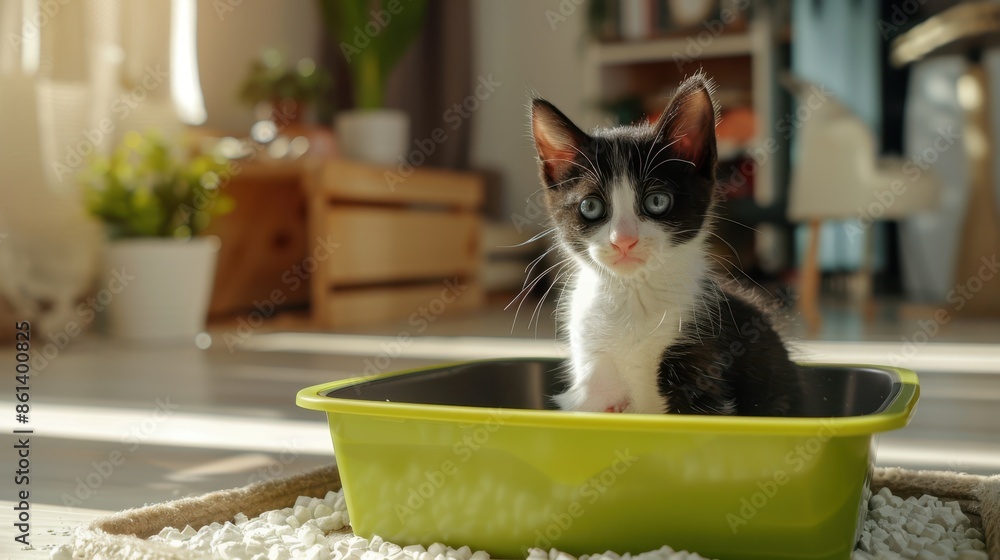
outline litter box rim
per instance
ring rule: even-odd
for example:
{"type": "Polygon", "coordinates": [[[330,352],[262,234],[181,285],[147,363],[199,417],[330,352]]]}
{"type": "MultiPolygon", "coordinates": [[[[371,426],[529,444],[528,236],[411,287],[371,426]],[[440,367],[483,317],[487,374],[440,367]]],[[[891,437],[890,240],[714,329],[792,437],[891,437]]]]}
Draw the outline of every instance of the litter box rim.
{"type": "Polygon", "coordinates": [[[838,417],[794,417],[717,416],[677,414],[612,414],[601,412],[587,412],[519,409],[372,401],[329,397],[326,393],[360,384],[454,367],[502,362],[539,361],[558,363],[560,359],[528,357],[461,361],[409,369],[370,376],[359,376],[307,387],[296,393],[296,404],[302,408],[326,412],[331,420],[335,414],[364,415],[396,420],[455,422],[477,424],[495,420],[498,412],[503,411],[503,424],[540,428],[602,430],[628,432],[701,432],[775,436],[812,436],[825,427],[837,437],[867,435],[906,427],[914,413],[920,392],[918,377],[914,371],[893,366],[814,362],[798,362],[799,366],[809,368],[868,369],[886,371],[896,376],[899,389],[887,404],[878,412],[866,415],[838,417]]]}

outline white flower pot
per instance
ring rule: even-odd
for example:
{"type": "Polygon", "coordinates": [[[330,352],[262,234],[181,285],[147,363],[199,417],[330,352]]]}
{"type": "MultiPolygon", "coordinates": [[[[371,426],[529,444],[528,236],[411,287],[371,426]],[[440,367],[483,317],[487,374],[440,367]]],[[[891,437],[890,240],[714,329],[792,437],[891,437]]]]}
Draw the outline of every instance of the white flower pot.
{"type": "Polygon", "coordinates": [[[106,253],[104,279],[98,295],[98,304],[105,298],[111,333],[116,336],[137,339],[153,339],[192,338],[204,329],[214,278],[219,241],[215,236],[184,241],[165,238],[150,238],[117,240],[109,243],[106,253]]]}
{"type": "Polygon", "coordinates": [[[410,117],[403,111],[388,109],[378,110],[356,110],[339,113],[335,120],[335,129],[339,147],[344,156],[350,159],[388,166],[398,165],[401,158],[405,159],[410,146],[410,117]]]}

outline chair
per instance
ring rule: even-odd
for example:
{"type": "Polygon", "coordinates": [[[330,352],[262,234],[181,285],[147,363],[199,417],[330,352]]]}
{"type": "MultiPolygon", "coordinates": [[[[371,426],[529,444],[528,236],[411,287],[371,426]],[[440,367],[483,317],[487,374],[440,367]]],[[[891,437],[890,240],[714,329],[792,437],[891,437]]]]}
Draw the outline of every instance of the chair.
{"type": "MultiPolygon", "coordinates": [[[[799,306],[810,332],[815,334],[822,325],[818,302],[820,278],[818,257],[821,220],[857,218],[856,231],[866,244],[862,273],[865,280],[864,298],[866,309],[871,310],[872,225],[875,221],[898,219],[936,207],[939,195],[938,179],[930,172],[920,169],[900,158],[878,157],[873,133],[863,120],[829,94],[817,107],[813,84],[786,76],[782,81],[800,103],[811,111],[798,132],[798,152],[792,175],[788,213],[790,221],[809,222],[809,241],[800,274],[799,306]]],[[[854,240],[853,230],[848,234],[854,240]]]]}

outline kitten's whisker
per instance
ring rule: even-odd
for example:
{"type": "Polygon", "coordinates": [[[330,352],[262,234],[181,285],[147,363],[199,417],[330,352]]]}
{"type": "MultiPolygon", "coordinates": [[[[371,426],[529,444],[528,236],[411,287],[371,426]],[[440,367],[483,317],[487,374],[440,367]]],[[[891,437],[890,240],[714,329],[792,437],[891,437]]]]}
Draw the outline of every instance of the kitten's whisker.
{"type": "Polygon", "coordinates": [[[594,178],[593,174],[588,174],[577,177],[571,177],[562,181],[553,184],[542,188],[555,188],[563,184],[574,181],[579,181],[588,183],[598,187],[600,186],[600,182],[594,178]]]}
{"type": "MultiPolygon", "coordinates": [[[[648,150],[644,161],[642,170],[640,174],[643,178],[644,181],[648,175],[646,171],[653,160],[655,156],[652,155],[652,151],[656,146],[655,138],[654,140],[650,142],[649,150],[648,150]]],[[[657,157],[660,154],[665,147],[661,147],[657,153],[657,157]]]]}
{"type": "MultiPolygon", "coordinates": [[[[649,145],[645,158],[640,158],[642,165],[639,175],[644,183],[646,179],[646,175],[645,171],[648,166],[650,162],[650,157],[652,150],[655,145],[655,141],[651,141],[649,145]]],[[[637,151],[639,149],[637,144],[637,151]]]]}
{"type": "MultiPolygon", "coordinates": [[[[714,321],[712,320],[713,314],[708,306],[708,302],[704,295],[692,293],[691,289],[695,284],[694,280],[688,272],[685,274],[689,282],[684,284],[686,294],[691,301],[700,303],[706,312],[708,321],[713,333],[714,333],[714,321]]],[[[698,316],[698,307],[694,305],[691,309],[693,325],[695,330],[695,335],[702,344],[701,329],[702,322],[698,316]]]]}
{"type": "Polygon", "coordinates": [[[511,330],[511,334],[513,334],[519,312],[530,291],[539,283],[542,278],[557,267],[565,263],[569,259],[564,259],[539,274],[530,284],[526,285],[504,309],[506,311],[516,302],[520,299],[515,314],[511,330]]]}
{"type": "Polygon", "coordinates": [[[664,160],[656,164],[653,168],[648,171],[648,173],[651,173],[660,166],[667,163],[674,162],[678,162],[685,163],[695,168],[695,164],[691,161],[677,158],[672,158],[670,159],[664,160]]]}
{"type": "Polygon", "coordinates": [[[652,335],[657,330],[658,330],[665,320],[668,312],[668,310],[665,310],[659,322],[647,335],[648,336],[652,335]]]}
{"type": "Polygon", "coordinates": [[[600,144],[595,141],[594,146],[595,157],[596,163],[597,174],[599,180],[603,180],[604,175],[602,170],[600,167],[600,161],[599,152],[600,144]]]}
{"type": "MultiPolygon", "coordinates": [[[[558,334],[559,330],[559,320],[562,314],[560,313],[561,303],[566,295],[567,290],[570,289],[570,282],[566,281],[562,286],[559,293],[557,306],[553,313],[555,321],[556,331],[558,334]]],[[[569,264],[570,270],[568,271],[570,280],[574,278],[573,274],[579,272],[579,263],[576,261],[571,259],[569,264]]],[[[568,306],[562,308],[568,314],[568,306]]]]}
{"type": "Polygon", "coordinates": [[[740,281],[733,274],[730,268],[723,266],[717,259],[721,259],[739,272],[754,284],[771,298],[775,299],[774,295],[762,285],[750,276],[738,266],[724,257],[717,255],[709,255],[726,271],[730,278],[739,285],[740,281]]]}
{"type": "Polygon", "coordinates": [[[594,180],[599,183],[600,179],[593,170],[573,160],[565,159],[561,159],[552,158],[541,160],[544,162],[554,162],[558,161],[562,162],[566,162],[581,168],[588,174],[593,177],[594,180]]]}
{"type": "Polygon", "coordinates": [[[556,298],[556,303],[555,307],[550,315],[553,319],[555,331],[558,336],[561,331],[560,328],[560,320],[565,309],[562,302],[569,284],[573,277],[573,274],[576,270],[576,262],[572,260],[571,259],[567,266],[571,267],[566,272],[567,280],[562,283],[561,287],[558,291],[556,298]]]}
{"type": "MultiPolygon", "coordinates": [[[[535,337],[537,340],[538,334],[538,328],[541,317],[541,309],[548,295],[551,291],[565,274],[563,271],[566,265],[564,265],[557,273],[550,286],[543,294],[536,306],[531,317],[535,319],[535,337]]],[[[531,318],[529,318],[529,329],[531,324],[531,318]]]]}
{"type": "MultiPolygon", "coordinates": [[[[669,148],[679,141],[679,138],[666,144],[659,149],[655,155],[650,158],[648,156],[647,160],[644,164],[643,171],[641,174],[644,180],[647,178],[650,172],[649,165],[651,165],[653,161],[655,161],[663,151],[669,148]]],[[[655,146],[655,143],[652,143],[650,152],[652,150],[652,146],[655,146]]]]}
{"type": "MultiPolygon", "coordinates": [[[[705,311],[711,335],[715,336],[715,323],[714,318],[717,314],[714,315],[710,307],[710,302],[703,292],[691,293],[691,287],[697,288],[696,283],[689,273],[685,274],[689,282],[685,284],[688,295],[692,301],[697,301],[705,311]]],[[[692,313],[694,322],[695,332],[700,342],[703,342],[701,336],[701,326],[704,322],[698,318],[697,311],[697,307],[692,307],[692,313]]],[[[720,320],[720,330],[721,328],[721,318],[720,320]]]]}
{"type": "Polygon", "coordinates": [[[730,219],[715,213],[710,213],[702,217],[707,218],[718,219],[730,222],[745,228],[756,233],[761,233],[758,229],[754,228],[742,223],[735,220],[730,219]]]}
{"type": "Polygon", "coordinates": [[[528,327],[530,330],[532,320],[536,318],[535,327],[535,334],[537,339],[537,328],[540,321],[540,309],[548,295],[558,282],[563,275],[563,269],[568,265],[564,264],[556,273],[556,274],[550,285],[539,299],[529,319],[528,327]]]}
{"type": "MultiPolygon", "coordinates": [[[[736,325],[739,329],[739,324],[732,309],[730,301],[728,297],[721,289],[718,285],[715,285],[715,288],[718,293],[718,299],[724,301],[729,309],[730,315],[734,325],[736,325]]],[[[721,304],[719,304],[720,308],[720,316],[721,314],[721,304]]],[[[721,316],[720,318],[720,326],[721,324],[721,316]]]]}
{"type": "MultiPolygon", "coordinates": [[[[569,146],[586,159],[589,164],[598,171],[598,176],[600,176],[600,170],[598,166],[595,166],[594,162],[581,150],[575,146],[569,146]]],[[[595,156],[596,158],[596,153],[595,156]]]]}
{"type": "Polygon", "coordinates": [[[541,239],[546,236],[555,231],[556,227],[552,227],[545,230],[535,235],[526,241],[515,245],[508,245],[506,246],[502,245],[496,247],[500,248],[515,248],[522,247],[526,245],[541,239]]]}
{"type": "MultiPolygon", "coordinates": [[[[553,265],[543,272],[531,279],[531,271],[535,269],[535,265],[548,254],[555,250],[557,248],[553,247],[547,251],[532,262],[531,269],[527,273],[527,278],[524,279],[524,285],[521,286],[521,291],[529,290],[544,276],[555,267],[567,261],[567,259],[562,260],[553,265]]],[[[508,305],[509,306],[515,302],[511,301],[508,305]]]]}
{"type": "Polygon", "coordinates": [[[668,149],[679,142],[682,138],[677,138],[667,143],[660,148],[660,150],[650,159],[655,160],[663,152],[661,151],[668,149]]]}
{"type": "MultiPolygon", "coordinates": [[[[717,264],[722,265],[718,259],[721,259],[737,270],[769,296],[774,298],[773,294],[762,285],[747,274],[742,268],[742,263],[736,264],[722,256],[707,251],[706,254],[715,260],[717,264]]],[[[739,258],[734,247],[716,233],[706,229],[707,234],[713,235],[725,243],[739,260],[739,258]]],[[[739,285],[739,281],[726,266],[721,266],[730,277],[739,285]]],[[[677,231],[675,235],[681,235],[687,233],[701,231],[696,229],[677,231]]]]}
{"type": "Polygon", "coordinates": [[[736,259],[741,269],[743,266],[738,253],[734,247],[726,240],[716,233],[710,230],[706,230],[706,233],[713,236],[723,242],[730,249],[732,253],[736,259]]]}
{"type": "Polygon", "coordinates": [[[552,246],[528,264],[525,270],[526,278],[522,288],[526,285],[530,277],[531,273],[540,261],[546,256],[557,248],[557,246],[552,246]]]}
{"type": "Polygon", "coordinates": [[[574,181],[579,180],[584,180],[593,181],[588,177],[572,177],[548,186],[547,188],[555,188],[563,184],[574,181]]]}

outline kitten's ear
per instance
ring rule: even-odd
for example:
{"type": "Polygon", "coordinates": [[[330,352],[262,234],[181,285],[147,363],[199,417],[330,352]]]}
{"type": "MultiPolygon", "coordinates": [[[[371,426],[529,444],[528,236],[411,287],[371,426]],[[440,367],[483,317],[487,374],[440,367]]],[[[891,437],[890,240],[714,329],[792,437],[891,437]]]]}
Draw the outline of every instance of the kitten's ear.
{"type": "Polygon", "coordinates": [[[580,153],[585,151],[591,139],[552,104],[540,98],[532,99],[531,114],[532,132],[541,167],[542,179],[548,187],[560,182],[575,165],[579,165],[576,160],[580,153]]]}
{"type": "Polygon", "coordinates": [[[655,125],[659,142],[672,143],[672,151],[692,163],[696,173],[712,173],[717,157],[717,152],[715,132],[716,118],[716,110],[711,97],[712,82],[702,74],[697,74],[681,84],[667,109],[663,112],[655,125]]]}

